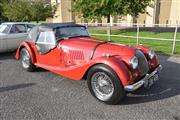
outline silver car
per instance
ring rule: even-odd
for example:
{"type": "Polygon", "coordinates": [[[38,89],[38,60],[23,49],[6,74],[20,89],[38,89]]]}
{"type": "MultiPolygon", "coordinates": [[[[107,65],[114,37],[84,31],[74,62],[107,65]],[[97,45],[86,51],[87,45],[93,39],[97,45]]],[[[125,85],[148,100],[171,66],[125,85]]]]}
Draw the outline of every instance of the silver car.
{"type": "Polygon", "coordinates": [[[28,31],[31,31],[29,30],[35,26],[35,25],[30,23],[16,22],[17,23],[12,22],[10,23],[2,23],[0,26],[0,53],[5,52],[13,51],[17,49],[21,42],[25,41],[28,35],[28,31]]]}

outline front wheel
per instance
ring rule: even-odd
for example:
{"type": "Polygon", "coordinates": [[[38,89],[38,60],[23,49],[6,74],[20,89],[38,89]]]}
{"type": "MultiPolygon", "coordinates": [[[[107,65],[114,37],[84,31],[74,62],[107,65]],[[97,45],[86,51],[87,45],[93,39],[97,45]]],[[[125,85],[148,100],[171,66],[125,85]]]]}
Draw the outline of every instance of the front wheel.
{"type": "Polygon", "coordinates": [[[93,96],[102,102],[106,103],[107,104],[117,104],[121,101],[125,94],[125,92],[123,88],[122,84],[115,72],[109,67],[105,65],[97,65],[90,69],[90,71],[88,73],[88,86],[90,91],[93,96]]]}
{"type": "Polygon", "coordinates": [[[23,48],[20,53],[20,58],[22,66],[25,70],[30,71],[28,72],[34,71],[35,67],[32,63],[28,50],[25,48],[23,48]]]}

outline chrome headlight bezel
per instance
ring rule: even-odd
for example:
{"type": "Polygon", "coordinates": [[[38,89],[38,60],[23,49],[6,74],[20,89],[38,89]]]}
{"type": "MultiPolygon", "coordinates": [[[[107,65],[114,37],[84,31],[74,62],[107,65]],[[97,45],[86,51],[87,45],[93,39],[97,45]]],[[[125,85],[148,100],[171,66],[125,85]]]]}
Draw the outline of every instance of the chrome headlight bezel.
{"type": "Polygon", "coordinates": [[[138,58],[135,56],[131,59],[130,63],[132,68],[135,69],[138,67],[138,58]]]}
{"type": "Polygon", "coordinates": [[[148,54],[150,59],[153,59],[155,55],[155,54],[154,50],[150,49],[148,54]]]}

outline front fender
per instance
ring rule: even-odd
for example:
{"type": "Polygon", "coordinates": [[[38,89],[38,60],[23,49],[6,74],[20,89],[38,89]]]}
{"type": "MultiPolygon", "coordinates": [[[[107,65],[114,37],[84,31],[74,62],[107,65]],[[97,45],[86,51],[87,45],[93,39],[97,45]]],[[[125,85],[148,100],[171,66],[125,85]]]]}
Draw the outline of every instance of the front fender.
{"type": "Polygon", "coordinates": [[[26,48],[28,51],[29,52],[32,63],[35,63],[36,61],[35,55],[33,51],[33,50],[28,42],[22,42],[17,50],[15,57],[17,61],[18,59],[19,61],[20,56],[20,52],[22,48],[26,48]]]}
{"type": "Polygon", "coordinates": [[[113,57],[108,57],[110,58],[106,57],[103,57],[95,60],[96,64],[103,64],[107,65],[112,68],[117,75],[121,81],[123,85],[124,86],[132,83],[133,82],[132,80],[132,76],[131,72],[128,68],[126,64],[119,58],[113,57]]]}

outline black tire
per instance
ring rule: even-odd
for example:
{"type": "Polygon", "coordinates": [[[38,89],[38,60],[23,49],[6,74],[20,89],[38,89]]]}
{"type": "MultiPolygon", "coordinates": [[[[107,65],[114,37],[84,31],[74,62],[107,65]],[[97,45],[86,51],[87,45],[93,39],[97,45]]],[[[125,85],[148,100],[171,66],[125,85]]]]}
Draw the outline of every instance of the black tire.
{"type": "MultiPolygon", "coordinates": [[[[103,64],[98,64],[100,65],[97,65],[91,68],[88,73],[87,77],[88,81],[87,80],[88,87],[92,95],[100,101],[107,104],[117,104],[123,99],[125,95],[125,90],[124,92],[123,86],[120,80],[115,72],[108,66],[103,64]],[[98,90],[94,90],[94,82],[92,82],[93,79],[93,81],[95,80],[93,76],[100,73],[108,76],[108,80],[111,80],[111,85],[112,83],[114,88],[113,91],[110,95],[110,96],[105,99],[101,99],[98,94],[98,92],[94,92],[98,90]]],[[[99,77],[96,81],[98,80],[99,82],[99,77]]],[[[108,83],[110,84],[109,81],[108,83]]],[[[98,89],[100,88],[99,86],[98,89]]]]}
{"type": "Polygon", "coordinates": [[[30,72],[34,71],[36,67],[33,65],[28,51],[26,48],[22,48],[20,52],[20,59],[22,67],[26,70],[30,72]],[[26,62],[26,63],[25,64],[25,62],[26,62]]]}

